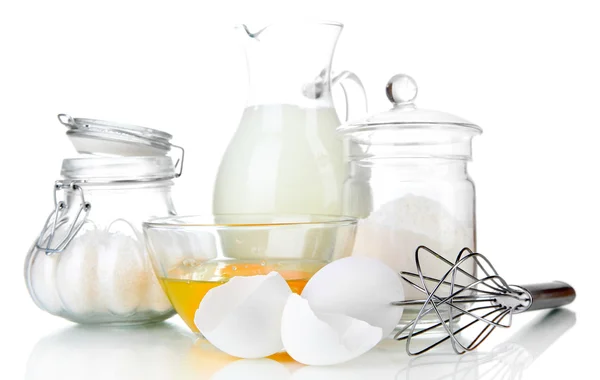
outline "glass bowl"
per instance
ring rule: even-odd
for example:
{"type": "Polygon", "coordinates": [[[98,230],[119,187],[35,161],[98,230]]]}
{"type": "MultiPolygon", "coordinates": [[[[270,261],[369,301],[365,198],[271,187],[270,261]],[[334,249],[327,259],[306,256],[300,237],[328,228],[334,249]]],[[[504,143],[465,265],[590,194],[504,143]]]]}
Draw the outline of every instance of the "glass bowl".
{"type": "Polygon", "coordinates": [[[355,218],[323,215],[235,215],[229,214],[208,216],[179,216],[150,220],[143,225],[146,242],[152,265],[162,287],[177,312],[193,332],[198,332],[193,320],[200,302],[209,290],[226,282],[234,276],[264,275],[275,270],[282,275],[294,292],[300,293],[312,275],[329,262],[350,255],[353,248],[357,222],[355,218]]]}

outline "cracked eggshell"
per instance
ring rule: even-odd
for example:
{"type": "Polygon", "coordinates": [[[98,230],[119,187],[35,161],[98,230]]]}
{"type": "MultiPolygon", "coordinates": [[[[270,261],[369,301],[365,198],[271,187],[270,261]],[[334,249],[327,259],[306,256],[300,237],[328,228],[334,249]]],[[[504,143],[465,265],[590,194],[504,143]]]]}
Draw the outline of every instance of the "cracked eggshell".
{"type": "Polygon", "coordinates": [[[233,278],[226,283],[210,290],[202,300],[195,314],[195,324],[207,340],[216,347],[228,354],[237,357],[251,359],[265,357],[281,351],[283,347],[281,336],[281,316],[287,299],[291,292],[290,288],[281,275],[276,272],[272,272],[266,275],[248,276],[238,276],[233,278]]]}
{"type": "Polygon", "coordinates": [[[291,294],[288,298],[283,312],[281,329],[283,343],[287,352],[294,360],[307,365],[330,365],[342,363],[353,359],[365,353],[374,347],[383,337],[381,328],[373,326],[363,321],[340,314],[316,313],[312,310],[307,300],[295,294],[291,294]]]}
{"type": "Polygon", "coordinates": [[[390,335],[399,322],[403,312],[403,307],[389,305],[392,301],[404,301],[404,294],[402,280],[396,272],[379,260],[363,257],[346,257],[332,262],[321,269],[310,279],[301,295],[309,302],[311,308],[319,313],[325,313],[340,314],[355,318],[381,328],[385,337],[390,335]]]}

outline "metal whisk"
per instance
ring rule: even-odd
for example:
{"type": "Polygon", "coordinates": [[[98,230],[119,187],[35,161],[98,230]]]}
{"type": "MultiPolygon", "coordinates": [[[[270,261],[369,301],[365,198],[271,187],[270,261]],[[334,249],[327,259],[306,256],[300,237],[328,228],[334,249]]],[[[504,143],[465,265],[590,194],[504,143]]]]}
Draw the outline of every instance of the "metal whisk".
{"type": "Polygon", "coordinates": [[[463,354],[476,348],[498,327],[507,328],[511,326],[513,314],[527,311],[560,307],[570,303],[576,298],[575,290],[567,284],[559,281],[522,286],[510,285],[500,276],[486,257],[467,248],[462,249],[453,263],[427,247],[419,246],[414,254],[418,273],[402,272],[400,274],[404,281],[426,295],[425,299],[392,302],[397,306],[422,306],[414,319],[395,334],[394,339],[407,341],[406,350],[409,355],[419,355],[449,340],[456,354],[463,354]],[[439,260],[448,266],[447,272],[440,278],[428,277],[421,266],[423,260],[432,258],[439,260]],[[422,334],[442,331],[442,336],[424,348],[415,351],[411,350],[412,338],[422,334]],[[423,324],[423,317],[434,314],[435,323],[423,324]],[[475,332],[473,339],[469,332],[475,332]],[[476,276],[471,274],[475,268],[476,276]]]}

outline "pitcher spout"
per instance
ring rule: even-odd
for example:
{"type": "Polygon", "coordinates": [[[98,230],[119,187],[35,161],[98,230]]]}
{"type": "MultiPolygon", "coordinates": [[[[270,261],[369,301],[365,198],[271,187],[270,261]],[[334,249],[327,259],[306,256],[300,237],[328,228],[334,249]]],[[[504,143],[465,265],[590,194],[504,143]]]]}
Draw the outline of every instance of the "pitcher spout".
{"type": "Polygon", "coordinates": [[[278,22],[257,27],[241,24],[235,26],[245,52],[249,77],[249,104],[296,104],[314,108],[318,102],[321,107],[331,106],[330,75],[332,58],[338,38],[343,26],[336,22],[278,22]]]}
{"type": "MultiPolygon", "coordinates": [[[[337,34],[343,27],[343,23],[332,21],[315,21],[313,22],[282,22],[270,24],[259,28],[250,27],[246,24],[239,24],[235,26],[235,28],[243,39],[249,39],[259,40],[259,38],[267,29],[277,29],[276,34],[280,35],[284,34],[291,35],[309,35],[315,31],[327,28],[337,29],[337,34]]],[[[319,31],[318,33],[323,33],[319,31]]]]}
{"type": "Polygon", "coordinates": [[[246,24],[239,24],[235,26],[235,29],[241,37],[245,39],[249,38],[257,40],[258,40],[259,35],[269,26],[266,26],[253,32],[250,29],[246,24]]]}

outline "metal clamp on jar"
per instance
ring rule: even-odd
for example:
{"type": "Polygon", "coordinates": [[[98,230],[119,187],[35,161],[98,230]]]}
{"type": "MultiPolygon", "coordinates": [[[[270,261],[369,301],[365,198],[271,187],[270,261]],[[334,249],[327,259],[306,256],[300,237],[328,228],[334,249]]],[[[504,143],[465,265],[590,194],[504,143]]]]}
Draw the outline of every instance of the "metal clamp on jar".
{"type": "Polygon", "coordinates": [[[39,307],[51,313],[79,323],[100,323],[123,324],[142,323],[164,320],[174,313],[155,276],[145,248],[141,223],[150,218],[176,215],[171,196],[172,180],[180,176],[183,168],[184,149],[170,143],[171,135],[153,129],[89,119],[77,119],[61,114],[58,120],[68,128],[67,135],[81,156],[63,160],[61,178],[54,185],[54,209],[48,217],[40,234],[30,250],[25,263],[25,276],[30,295],[39,307]],[[179,151],[174,164],[169,154],[174,147],[179,151]]]}
{"type": "MultiPolygon", "coordinates": [[[[394,106],[389,110],[342,126],[338,130],[349,144],[350,173],[344,185],[344,214],[360,218],[357,229],[356,241],[353,254],[378,258],[397,271],[416,272],[414,257],[416,249],[422,245],[429,247],[453,263],[462,248],[476,249],[475,217],[475,186],[467,171],[467,164],[471,159],[471,139],[482,132],[480,127],[459,117],[443,112],[419,109],[413,104],[418,92],[415,81],[407,75],[396,75],[389,80],[385,93],[394,106]]],[[[422,264],[430,269],[434,276],[442,277],[448,268],[434,260],[422,264]]],[[[419,291],[405,283],[404,292],[408,300],[420,297],[419,291]]],[[[418,311],[407,307],[401,320],[410,321],[418,311]]]]}

